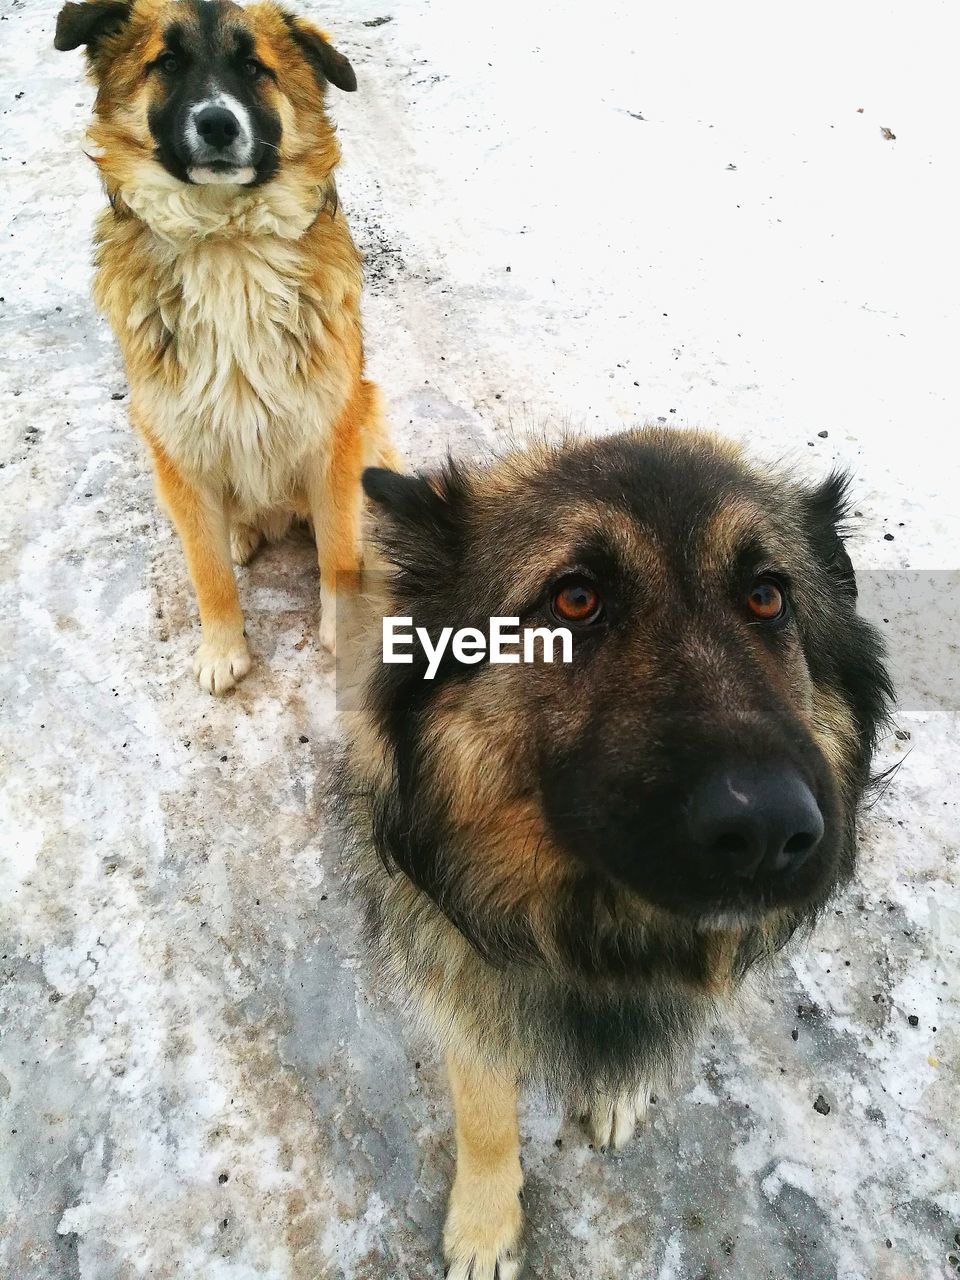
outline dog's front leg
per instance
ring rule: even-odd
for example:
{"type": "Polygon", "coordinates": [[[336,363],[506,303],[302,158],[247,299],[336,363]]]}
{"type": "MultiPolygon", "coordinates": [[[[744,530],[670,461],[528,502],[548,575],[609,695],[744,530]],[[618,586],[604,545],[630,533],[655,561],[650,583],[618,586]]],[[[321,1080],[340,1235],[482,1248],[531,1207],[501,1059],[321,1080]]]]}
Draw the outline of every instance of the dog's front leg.
{"type": "Polygon", "coordinates": [[[194,658],[194,669],[201,686],[208,692],[222,694],[234,686],[250,669],[251,661],[244,634],[244,626],[231,559],[229,519],[222,500],[218,495],[205,491],[185,477],[160,446],[151,441],[158,497],[174,523],[180,537],[199,608],[202,632],[202,642],[194,658]]]}
{"type": "Polygon", "coordinates": [[[476,1061],[468,1061],[450,1052],[446,1059],[455,1112],[457,1158],[455,1179],[450,1197],[444,1233],[444,1248],[448,1280],[515,1280],[522,1268],[522,1212],[519,1201],[522,1179],[519,1152],[516,1081],[476,1061]]]}
{"type": "Polygon", "coordinates": [[[307,499],[314,528],[321,582],[320,587],[321,614],[320,643],[333,654],[336,650],[336,601],[338,591],[356,589],[361,560],[362,487],[361,476],[366,463],[366,441],[379,411],[375,387],[360,381],[337,422],[328,446],[311,462],[307,477],[307,499]]]}

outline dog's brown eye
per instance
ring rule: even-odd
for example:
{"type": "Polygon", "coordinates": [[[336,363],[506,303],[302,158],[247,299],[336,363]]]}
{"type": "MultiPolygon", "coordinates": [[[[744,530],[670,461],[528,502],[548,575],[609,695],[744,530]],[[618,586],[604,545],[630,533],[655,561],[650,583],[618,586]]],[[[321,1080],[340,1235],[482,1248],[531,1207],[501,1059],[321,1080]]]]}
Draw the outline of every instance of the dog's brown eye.
{"type": "Polygon", "coordinates": [[[166,74],[174,74],[179,68],[179,60],[176,55],[169,53],[164,53],[157,61],[157,67],[166,74]]]}
{"type": "Polygon", "coordinates": [[[248,78],[253,79],[257,79],[261,74],[263,69],[260,63],[253,59],[247,59],[244,64],[244,71],[248,78]]]}
{"type": "Polygon", "coordinates": [[[758,578],[748,593],[746,599],[749,610],[761,621],[774,621],[783,616],[786,608],[786,599],[783,589],[777,581],[768,577],[758,578]]]}
{"type": "Polygon", "coordinates": [[[598,620],[602,613],[602,602],[598,592],[590,583],[582,579],[575,579],[565,583],[556,590],[552,599],[552,611],[559,621],[583,625],[588,625],[598,620]]]}

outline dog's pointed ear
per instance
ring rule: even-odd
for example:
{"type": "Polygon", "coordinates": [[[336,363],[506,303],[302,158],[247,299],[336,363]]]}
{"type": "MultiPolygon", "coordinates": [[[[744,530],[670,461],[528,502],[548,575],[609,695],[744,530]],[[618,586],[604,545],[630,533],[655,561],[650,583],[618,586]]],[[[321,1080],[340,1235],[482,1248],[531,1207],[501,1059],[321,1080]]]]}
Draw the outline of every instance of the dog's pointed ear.
{"type": "Polygon", "coordinates": [[[284,19],[291,34],[308,60],[321,82],[328,81],[343,91],[352,92],[357,89],[356,75],[349,61],[330,44],[324,32],[307,20],[285,13],[284,19]]]}
{"type": "Polygon", "coordinates": [[[369,467],[364,470],[362,477],[364,492],[379,509],[386,514],[391,523],[425,527],[442,519],[446,505],[439,487],[422,474],[410,475],[379,467],[369,467]]]}
{"type": "Polygon", "coordinates": [[[452,463],[437,473],[408,475],[381,468],[367,468],[362,475],[362,488],[381,516],[377,538],[386,556],[399,568],[416,575],[418,582],[426,583],[429,578],[443,576],[459,562],[463,545],[467,499],[466,476],[452,463]]]}
{"type": "Polygon", "coordinates": [[[807,506],[811,514],[821,522],[827,522],[836,528],[844,522],[849,512],[850,503],[849,494],[851,483],[851,477],[846,471],[838,469],[833,471],[816,487],[807,491],[807,506]]]}
{"type": "Polygon", "coordinates": [[[118,32],[129,19],[132,7],[130,0],[86,0],[82,3],[66,3],[58,15],[53,46],[60,51],[69,51],[84,45],[90,57],[95,56],[99,43],[105,38],[118,32]]]}
{"type": "Polygon", "coordinates": [[[808,664],[814,681],[842,691],[853,716],[859,739],[858,766],[862,783],[866,784],[872,752],[882,727],[887,724],[895,693],[886,664],[886,647],[878,629],[857,612],[858,589],[854,568],[844,542],[849,532],[847,522],[850,512],[850,475],[837,469],[816,487],[804,487],[801,494],[807,530],[815,555],[838,591],[840,608],[847,610],[843,626],[822,625],[822,611],[825,607],[835,624],[837,599],[813,603],[801,625],[810,627],[810,639],[805,642],[808,664]]]}
{"type": "Polygon", "coordinates": [[[803,500],[809,534],[821,563],[838,581],[849,596],[856,601],[857,591],[855,572],[844,542],[847,532],[846,523],[850,506],[849,493],[851,478],[845,471],[835,470],[818,486],[804,490],[803,500]]]}

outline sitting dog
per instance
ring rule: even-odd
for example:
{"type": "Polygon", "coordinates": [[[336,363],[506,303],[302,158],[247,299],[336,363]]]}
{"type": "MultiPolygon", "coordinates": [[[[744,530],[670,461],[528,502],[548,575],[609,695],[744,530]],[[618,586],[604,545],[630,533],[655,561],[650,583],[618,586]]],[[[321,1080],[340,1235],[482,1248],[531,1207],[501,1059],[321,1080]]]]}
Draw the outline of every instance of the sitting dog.
{"type": "Polygon", "coordinates": [[[445,1048],[455,1113],[457,1164],[443,1239],[450,1280],[509,1280],[522,1264],[517,1084],[536,1079],[587,1114],[597,1148],[619,1148],[642,1116],[650,1090],[672,1075],[717,1003],[815,917],[854,871],[856,815],[891,692],[878,634],[857,614],[855,577],[843,541],[845,478],[835,474],[816,488],[750,463],[731,445],[704,434],[652,429],[516,452],[487,467],[451,464],[436,474],[414,476],[370,469],[363,484],[375,507],[386,571],[368,582],[355,655],[344,689],[347,750],[340,798],[354,826],[353,875],[384,970],[445,1048]],[[434,646],[443,627],[486,629],[494,616],[571,633],[570,661],[495,662],[449,644],[432,664],[422,646],[406,644],[401,661],[382,662],[380,618],[422,626],[434,646]]]}
{"type": "Polygon", "coordinates": [[[179,532],[198,603],[203,635],[194,666],[202,688],[222,694],[249,670],[250,660],[231,559],[244,563],[264,538],[281,537],[295,515],[310,519],[315,533],[321,580],[321,642],[333,649],[337,575],[347,580],[359,565],[362,468],[377,461],[393,465],[376,387],[365,379],[360,316],[361,262],[338,204],[333,176],[340,152],[323,106],[327,83],[349,92],[357,88],[353,69],[318,28],[269,2],[241,7],[226,0],[88,0],[63,6],[54,43],[62,51],[84,46],[97,93],[91,139],[110,203],[97,222],[94,296],[121,344],[129,381],[131,418],[152,454],[158,495],[179,532]]]}

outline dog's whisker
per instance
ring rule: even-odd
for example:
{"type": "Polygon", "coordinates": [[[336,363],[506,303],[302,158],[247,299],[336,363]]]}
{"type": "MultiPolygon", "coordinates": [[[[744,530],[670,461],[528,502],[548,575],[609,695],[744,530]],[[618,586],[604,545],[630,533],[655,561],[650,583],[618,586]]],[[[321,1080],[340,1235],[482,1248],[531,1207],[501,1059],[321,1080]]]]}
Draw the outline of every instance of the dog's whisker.
{"type": "Polygon", "coordinates": [[[880,782],[884,784],[868,805],[864,806],[865,810],[869,812],[879,804],[913,750],[912,745],[900,759],[871,779],[868,786],[871,791],[875,789],[880,782]]]}

